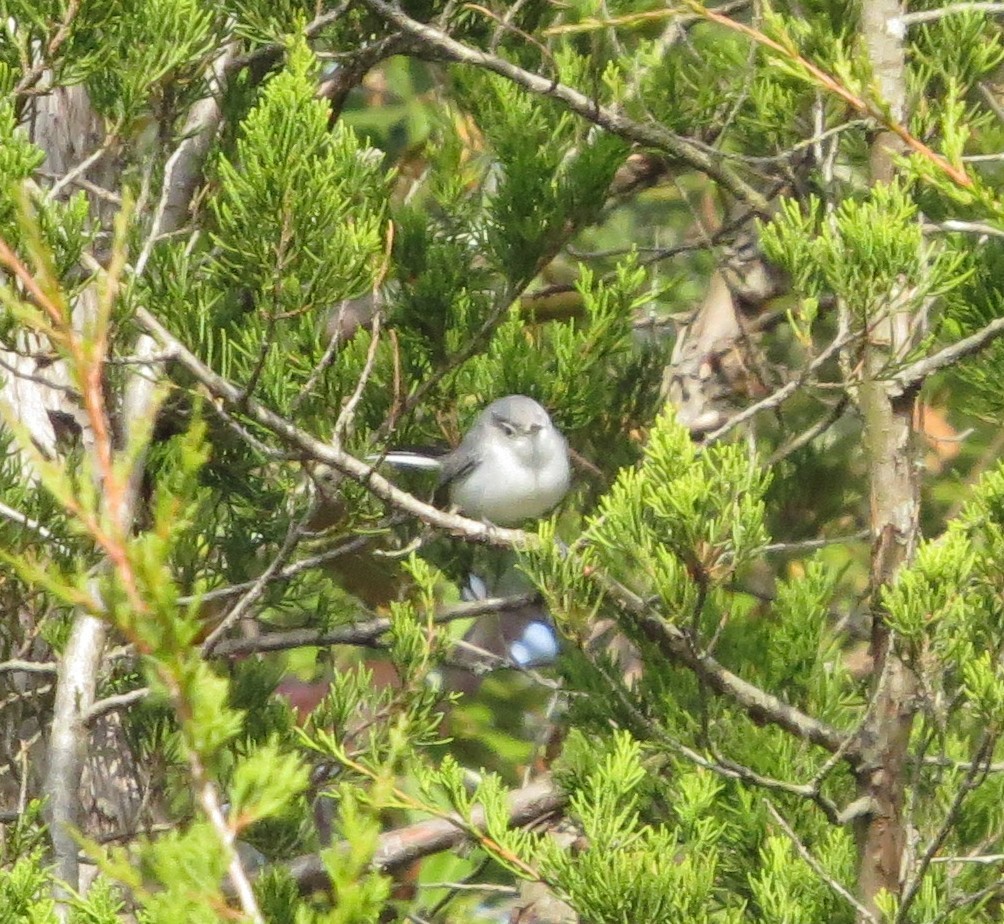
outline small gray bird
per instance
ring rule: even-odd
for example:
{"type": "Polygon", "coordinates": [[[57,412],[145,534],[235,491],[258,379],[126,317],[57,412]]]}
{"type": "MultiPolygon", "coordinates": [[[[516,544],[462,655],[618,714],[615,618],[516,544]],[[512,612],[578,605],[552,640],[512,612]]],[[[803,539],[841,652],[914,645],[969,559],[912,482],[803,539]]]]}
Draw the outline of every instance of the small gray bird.
{"type": "Polygon", "coordinates": [[[384,460],[395,465],[439,470],[438,492],[445,490],[452,505],[471,518],[480,519],[502,526],[516,525],[526,519],[541,517],[561,501],[570,486],[570,469],[566,439],[554,425],[545,409],[536,401],[524,395],[511,395],[494,401],[484,409],[456,449],[437,459],[413,453],[391,452],[384,460]]]}

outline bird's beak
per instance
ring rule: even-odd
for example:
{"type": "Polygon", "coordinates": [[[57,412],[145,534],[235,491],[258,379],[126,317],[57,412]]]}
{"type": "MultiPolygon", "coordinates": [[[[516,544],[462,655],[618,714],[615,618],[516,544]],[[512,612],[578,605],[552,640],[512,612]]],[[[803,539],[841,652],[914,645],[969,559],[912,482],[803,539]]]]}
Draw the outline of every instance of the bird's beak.
{"type": "Polygon", "coordinates": [[[541,461],[542,446],[540,437],[542,432],[540,428],[536,428],[530,431],[532,461],[534,468],[538,468],[541,461]]]}

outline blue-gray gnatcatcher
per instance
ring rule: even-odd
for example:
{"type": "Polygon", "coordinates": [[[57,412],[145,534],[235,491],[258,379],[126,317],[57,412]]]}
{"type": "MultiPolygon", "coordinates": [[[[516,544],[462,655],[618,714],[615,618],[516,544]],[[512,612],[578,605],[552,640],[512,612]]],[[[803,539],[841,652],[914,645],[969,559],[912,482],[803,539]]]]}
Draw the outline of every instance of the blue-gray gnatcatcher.
{"type": "Polygon", "coordinates": [[[484,409],[457,448],[442,457],[434,458],[413,453],[390,452],[384,460],[398,466],[439,470],[438,490],[447,490],[450,504],[469,517],[484,520],[500,526],[509,526],[544,515],[561,501],[571,484],[567,441],[554,425],[545,409],[536,401],[524,395],[512,395],[495,400],[484,409]]]}

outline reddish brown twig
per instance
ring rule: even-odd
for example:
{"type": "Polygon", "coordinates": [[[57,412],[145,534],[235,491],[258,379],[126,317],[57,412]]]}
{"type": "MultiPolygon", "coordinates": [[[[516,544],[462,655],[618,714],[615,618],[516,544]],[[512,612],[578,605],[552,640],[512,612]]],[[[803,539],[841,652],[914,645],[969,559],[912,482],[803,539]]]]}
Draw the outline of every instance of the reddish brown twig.
{"type": "MultiPolygon", "coordinates": [[[[93,434],[93,449],[107,517],[101,518],[66,496],[60,498],[71,514],[78,518],[108,557],[119,575],[130,602],[138,614],[146,612],[147,608],[139,592],[124,540],[128,518],[122,514],[128,505],[127,486],[114,464],[110,423],[107,416],[103,380],[107,341],[105,325],[99,322],[93,339],[89,341],[74,331],[67,311],[53,300],[5,240],[0,237],[0,263],[7,267],[21,283],[33,302],[48,320],[47,333],[65,353],[72,372],[76,377],[85,411],[93,434]],[[101,524],[103,518],[109,526],[101,524]]],[[[108,285],[114,285],[109,274],[108,285]]]]}
{"type": "Polygon", "coordinates": [[[898,137],[910,148],[932,163],[959,185],[968,188],[974,184],[963,168],[954,166],[914,135],[901,123],[887,115],[876,102],[859,97],[820,67],[753,27],[734,20],[718,12],[706,8],[692,0],[684,0],[694,13],[709,21],[739,33],[793,62],[803,69],[821,86],[844,101],[859,113],[873,119],[898,137]]]}

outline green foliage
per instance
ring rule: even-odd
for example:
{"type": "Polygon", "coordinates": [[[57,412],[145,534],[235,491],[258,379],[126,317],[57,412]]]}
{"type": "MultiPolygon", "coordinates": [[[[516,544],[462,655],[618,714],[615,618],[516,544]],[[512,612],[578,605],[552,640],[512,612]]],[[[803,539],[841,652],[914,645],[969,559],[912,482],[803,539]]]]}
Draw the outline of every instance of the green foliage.
{"type": "Polygon", "coordinates": [[[929,636],[940,640],[943,645],[965,644],[967,636],[965,623],[970,621],[973,614],[971,593],[975,590],[974,569],[976,557],[970,543],[960,529],[953,529],[937,542],[927,542],[919,549],[912,567],[900,571],[894,584],[885,591],[884,603],[889,610],[891,623],[913,646],[919,647],[922,640],[929,636]]]}
{"type": "MultiPolygon", "coordinates": [[[[763,643],[770,646],[773,657],[761,662],[765,687],[772,689],[784,689],[789,701],[807,703],[809,696],[823,680],[825,662],[823,657],[832,641],[828,623],[828,607],[836,592],[836,578],[821,560],[809,562],[805,572],[779,583],[776,589],[772,619],[764,620],[761,613],[750,619],[749,623],[764,622],[763,643]]],[[[744,625],[744,634],[755,632],[754,625],[744,625]]],[[[814,702],[826,702],[830,697],[813,697],[814,702]]]]}
{"type": "MultiPolygon", "coordinates": [[[[14,1],[0,30],[0,232],[41,287],[40,299],[6,265],[0,328],[5,397],[21,383],[12,364],[60,376],[43,403],[5,408],[0,444],[0,657],[60,659],[81,612],[107,621],[117,658],[96,680],[99,697],[150,689],[118,717],[145,773],[166,795],[149,813],[169,823],[123,842],[82,843],[102,871],[87,896],[70,901],[70,922],[219,921],[238,915],[228,876],[235,838],[261,907],[266,922],[495,921],[512,914],[487,892],[463,899],[447,882],[542,882],[588,922],[853,921],[857,868],[853,830],[834,820],[859,794],[864,771],[791,733],[734,694],[737,686],[847,733],[869,716],[870,668],[851,665],[869,614],[881,613],[918,683],[905,794],[915,858],[936,845],[906,920],[991,921],[997,868],[963,861],[1001,839],[1004,782],[978,762],[999,763],[1004,681],[999,659],[1004,629],[1004,469],[992,467],[1004,349],[999,340],[923,400],[988,416],[992,427],[960,442],[960,461],[934,460],[922,498],[931,536],[886,588],[865,587],[865,526],[859,420],[844,412],[859,385],[856,342],[799,388],[800,395],[744,423],[745,440],[698,443],[662,406],[658,383],[669,345],[641,343],[697,305],[737,226],[737,203],[719,189],[726,174],[779,201],[776,217],[760,229],[764,251],[789,273],[799,305],[738,306],[751,343],[748,398],[776,388],[837,328],[832,303],[848,306],[857,338],[893,307],[936,322],[915,349],[954,342],[1001,316],[1000,165],[969,156],[1000,151],[1004,133],[985,97],[1004,56],[999,28],[981,12],[956,12],[907,29],[908,130],[935,152],[904,155],[894,183],[868,184],[874,127],[848,96],[882,109],[854,1],[818,0],[734,12],[734,27],[646,1],[407,6],[407,12],[469,46],[476,65],[449,63],[420,39],[405,41],[365,6],[253,0],[14,1]],[[319,476],[288,434],[252,418],[252,399],[323,441],[351,398],[338,444],[361,460],[391,444],[453,443],[491,398],[530,394],[546,406],[577,454],[575,490],[520,550],[520,562],[565,637],[557,665],[467,678],[475,694],[449,687],[468,621],[442,624],[442,604],[460,597],[459,560],[496,560],[442,533],[408,526],[362,483],[319,476]],[[77,83],[88,93],[108,140],[92,163],[61,163],[30,141],[40,110],[77,83]],[[394,844],[380,833],[429,818],[453,820],[472,847],[419,863],[417,895],[405,898],[372,863],[394,844]],[[561,751],[556,765],[575,839],[508,827],[508,785],[561,751]],[[151,313],[196,357],[243,394],[225,402],[177,349],[147,365],[135,362],[141,308],[151,313]],[[205,179],[164,234],[165,179],[185,151],[210,145],[205,179]],[[306,898],[279,861],[318,853],[332,886],[306,898]],[[371,298],[380,320],[335,338],[331,321],[345,299],[371,298]],[[159,381],[145,418],[130,421],[128,390],[149,373],[159,381]],[[233,647],[294,647],[243,657],[205,642],[223,618],[233,647]],[[559,101],[567,88],[615,115],[583,118],[559,101]],[[378,619],[388,631],[332,646],[319,633],[360,631],[378,619]],[[499,73],[517,64],[540,76],[533,93],[499,73]],[[962,510],[946,525],[927,502],[935,491],[962,510]],[[32,415],[60,430],[55,450],[31,432],[32,415]],[[810,440],[794,439],[819,420],[820,404],[833,419],[810,440]],[[91,290],[106,294],[92,319],[79,318],[91,290]],[[813,558],[784,541],[833,542],[813,558]],[[970,171],[970,186],[951,178],[937,157],[970,171]],[[382,595],[359,592],[373,562],[382,595]],[[634,133],[604,130],[592,121],[640,123],[634,133]],[[234,57],[211,81],[208,68],[227,47],[234,57]],[[125,523],[115,503],[140,483],[125,523]],[[950,219],[989,234],[944,232],[950,219]],[[990,472],[964,496],[970,473],[990,472]]],[[[0,921],[57,921],[39,803],[34,802],[0,838],[0,921]]],[[[0,742],[49,726],[50,695],[45,674],[0,696],[0,742]]],[[[713,377],[736,357],[708,354],[699,365],[713,377]]],[[[0,784],[36,785],[16,760],[0,784]]]]}
{"type": "Polygon", "coordinates": [[[96,110],[121,126],[150,113],[163,105],[165,94],[190,95],[193,82],[200,90],[197,69],[213,47],[214,20],[211,10],[198,0],[117,0],[113,3],[85,3],[85,15],[75,23],[67,59],[71,68],[86,75],[89,93],[96,110]],[[110,69],[104,56],[113,56],[119,66],[110,69]]]}
{"type": "Polygon", "coordinates": [[[379,823],[370,812],[364,811],[351,791],[344,790],[340,799],[340,831],[342,848],[337,847],[323,851],[321,856],[331,880],[336,903],[329,916],[321,919],[336,924],[370,924],[379,920],[390,891],[390,881],[387,877],[370,871],[380,829],[379,823]]]}
{"type": "MultiPolygon", "coordinates": [[[[946,308],[945,335],[954,339],[971,334],[999,317],[1001,300],[1003,296],[1000,271],[1004,265],[1004,247],[992,239],[982,243],[978,249],[968,251],[966,267],[969,271],[963,284],[951,293],[946,308]]],[[[965,386],[962,400],[968,412],[996,421],[1004,408],[997,371],[1004,360],[1004,343],[998,339],[988,344],[981,356],[981,361],[970,361],[961,363],[953,369],[952,376],[965,386]]]]}
{"type": "MultiPolygon", "coordinates": [[[[287,409],[300,393],[327,344],[322,338],[326,314],[343,299],[371,289],[379,269],[377,261],[384,248],[383,217],[385,194],[382,168],[341,122],[329,133],[327,105],[315,99],[311,78],[316,66],[313,56],[301,45],[291,50],[289,67],[269,82],[259,103],[246,118],[233,160],[223,155],[218,163],[220,195],[211,201],[217,224],[214,239],[216,250],[211,261],[212,288],[200,295],[209,304],[219,305],[216,317],[223,327],[203,330],[204,349],[238,380],[262,384],[270,400],[287,409]]],[[[363,353],[357,362],[348,362],[340,369],[346,378],[360,370],[363,353]]]]}
{"type": "MultiPolygon", "coordinates": [[[[625,153],[625,144],[613,135],[586,131],[580,120],[501,79],[472,72],[459,72],[455,75],[461,95],[486,138],[492,158],[485,241],[489,260],[518,290],[520,281],[531,278],[567,235],[567,229],[592,220],[602,205],[603,197],[625,153]]],[[[572,59],[560,63],[573,65],[572,59]]]]}
{"type": "Polygon", "coordinates": [[[383,244],[381,169],[340,122],[333,133],[327,130],[328,106],[315,98],[311,76],[317,64],[302,44],[291,50],[288,67],[269,82],[259,103],[245,119],[233,162],[224,157],[219,162],[221,195],[212,201],[219,228],[213,240],[220,249],[216,262],[220,285],[242,285],[265,318],[301,312],[308,314],[367,287],[372,281],[372,262],[383,244]]]}
{"type": "Polygon", "coordinates": [[[968,89],[984,75],[993,71],[1004,59],[1004,48],[999,30],[990,23],[985,15],[976,12],[941,17],[921,26],[912,33],[913,74],[920,86],[930,86],[929,82],[939,79],[948,83],[955,81],[968,89]]]}
{"type": "Polygon", "coordinates": [[[906,640],[921,675],[932,688],[945,684],[947,695],[960,695],[968,700],[978,719],[973,728],[979,729],[981,721],[996,726],[1003,716],[1004,679],[987,652],[996,645],[1001,623],[999,554],[1004,546],[1004,533],[999,513],[1004,480],[1000,466],[984,478],[963,515],[940,537],[923,543],[910,567],[900,570],[895,581],[882,595],[892,625],[906,640]]]}
{"type": "MultiPolygon", "coordinates": [[[[51,895],[52,882],[47,863],[47,837],[42,821],[42,803],[33,800],[12,823],[5,826],[4,835],[0,843],[0,923],[5,924],[55,924],[58,920],[56,904],[51,895]]],[[[120,924],[125,903],[118,887],[100,876],[88,891],[86,898],[75,897],[71,902],[67,921],[71,924],[120,924]]]]}
{"type": "MultiPolygon", "coordinates": [[[[854,920],[853,909],[829,888],[796,850],[789,837],[777,835],[766,839],[760,854],[757,871],[750,875],[751,890],[760,912],[759,920],[789,924],[796,924],[810,914],[816,919],[848,923],[854,920]]],[[[828,832],[825,842],[815,845],[818,859],[823,868],[831,872],[838,870],[843,874],[837,881],[849,876],[853,868],[854,856],[852,839],[843,831],[828,832]]]]}
{"type": "Polygon", "coordinates": [[[666,618],[684,620],[700,609],[709,582],[721,582],[749,560],[766,540],[763,525],[763,497],[770,475],[756,466],[738,445],[716,445],[700,453],[685,430],[666,412],[654,423],[640,466],[622,470],[582,538],[597,551],[602,566],[646,599],[651,594],[659,595],[666,618]]]}
{"type": "Polygon", "coordinates": [[[45,156],[43,152],[29,142],[22,133],[16,131],[17,123],[13,105],[8,102],[0,103],[0,227],[7,228],[15,214],[15,202],[11,194],[20,182],[30,176],[35,169],[44,161],[45,156]]]}
{"type": "Polygon", "coordinates": [[[831,215],[824,216],[822,202],[811,197],[804,211],[794,200],[783,200],[780,215],[761,229],[761,243],[769,257],[785,267],[791,275],[797,291],[814,305],[825,292],[842,297],[859,322],[874,318],[889,301],[890,291],[918,306],[923,299],[939,296],[962,283],[963,256],[948,249],[934,248],[925,242],[916,207],[899,184],[875,185],[868,197],[859,201],[847,198],[831,215]]]}
{"type": "Polygon", "coordinates": [[[20,857],[11,868],[0,871],[0,920],[5,924],[20,924],[25,921],[34,924],[45,924],[56,921],[55,902],[46,894],[50,886],[49,878],[43,868],[44,851],[40,848],[33,853],[20,857]]]}
{"type": "Polygon", "coordinates": [[[228,0],[222,5],[228,14],[235,17],[235,33],[250,40],[253,46],[281,42],[300,29],[312,18],[316,10],[315,4],[296,0],[283,0],[277,3],[264,3],[253,0],[228,0]]]}

